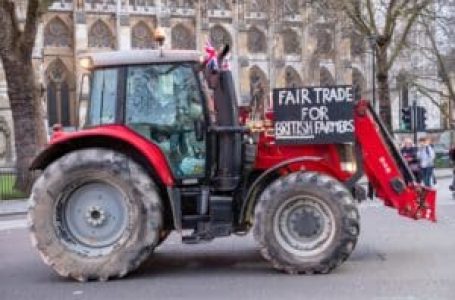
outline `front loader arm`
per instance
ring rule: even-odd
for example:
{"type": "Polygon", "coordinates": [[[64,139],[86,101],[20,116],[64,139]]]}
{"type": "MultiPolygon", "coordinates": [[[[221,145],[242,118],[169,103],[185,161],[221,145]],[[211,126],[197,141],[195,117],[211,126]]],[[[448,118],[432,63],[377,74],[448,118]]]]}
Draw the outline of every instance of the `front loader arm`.
{"type": "Polygon", "coordinates": [[[436,222],[435,205],[436,194],[435,190],[422,186],[415,181],[414,177],[382,122],[374,112],[367,101],[362,100],[357,103],[355,111],[355,133],[356,139],[360,146],[365,174],[375,190],[378,197],[383,200],[385,205],[396,208],[400,214],[415,219],[427,219],[436,222]]]}

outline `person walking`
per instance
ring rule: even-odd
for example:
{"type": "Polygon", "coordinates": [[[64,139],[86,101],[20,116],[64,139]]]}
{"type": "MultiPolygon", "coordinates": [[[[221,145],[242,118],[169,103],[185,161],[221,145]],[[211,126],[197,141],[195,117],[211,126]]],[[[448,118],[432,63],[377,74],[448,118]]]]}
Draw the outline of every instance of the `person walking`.
{"type": "Polygon", "coordinates": [[[431,140],[427,137],[419,138],[419,146],[417,156],[420,162],[420,166],[422,174],[422,179],[425,186],[430,187],[432,186],[432,179],[434,166],[435,152],[433,148],[430,144],[431,140]]]}
{"type": "Polygon", "coordinates": [[[419,159],[417,158],[418,149],[410,138],[405,138],[403,142],[403,144],[400,150],[403,157],[407,163],[414,176],[415,180],[419,183],[421,182],[422,178],[419,159]]]}

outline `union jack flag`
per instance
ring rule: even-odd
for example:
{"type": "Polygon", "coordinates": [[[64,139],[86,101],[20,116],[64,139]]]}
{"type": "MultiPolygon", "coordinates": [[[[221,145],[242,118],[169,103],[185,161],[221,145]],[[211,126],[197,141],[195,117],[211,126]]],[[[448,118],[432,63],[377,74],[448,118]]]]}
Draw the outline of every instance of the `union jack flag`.
{"type": "Polygon", "coordinates": [[[230,70],[230,54],[229,54],[225,56],[222,63],[221,69],[225,71],[230,70]]]}
{"type": "Polygon", "coordinates": [[[218,65],[218,58],[216,49],[213,46],[210,41],[211,40],[207,40],[205,46],[204,45],[205,55],[205,63],[211,71],[212,70],[218,70],[219,66],[218,65]]]}

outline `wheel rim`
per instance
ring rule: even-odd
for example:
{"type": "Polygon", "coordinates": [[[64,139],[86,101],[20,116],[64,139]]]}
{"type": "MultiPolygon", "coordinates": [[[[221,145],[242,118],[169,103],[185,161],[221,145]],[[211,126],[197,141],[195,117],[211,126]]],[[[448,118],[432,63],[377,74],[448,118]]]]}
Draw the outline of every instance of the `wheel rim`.
{"type": "Polygon", "coordinates": [[[68,246],[79,252],[83,252],[90,255],[100,255],[105,251],[111,249],[122,237],[128,225],[128,209],[125,196],[120,189],[106,182],[93,182],[81,185],[75,189],[65,197],[64,196],[57,208],[57,219],[60,230],[69,241],[68,246]]]}
{"type": "Polygon", "coordinates": [[[298,196],[290,198],[283,202],[278,209],[274,217],[274,233],[280,245],[288,252],[301,257],[311,257],[319,254],[329,247],[335,235],[335,219],[328,205],[318,198],[307,195],[303,196],[298,196]]]}

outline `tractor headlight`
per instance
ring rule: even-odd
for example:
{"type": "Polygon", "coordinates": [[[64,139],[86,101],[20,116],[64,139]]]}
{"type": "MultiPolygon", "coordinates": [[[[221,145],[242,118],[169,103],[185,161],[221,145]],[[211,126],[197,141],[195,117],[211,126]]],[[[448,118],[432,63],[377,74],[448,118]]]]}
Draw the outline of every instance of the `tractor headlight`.
{"type": "Polygon", "coordinates": [[[93,61],[91,57],[84,57],[79,59],[79,63],[80,67],[86,70],[90,70],[93,66],[93,61]]]}
{"type": "Polygon", "coordinates": [[[341,162],[341,169],[344,171],[351,173],[355,173],[357,169],[356,163],[354,162],[341,162]]]}
{"type": "Polygon", "coordinates": [[[155,29],[154,36],[155,41],[157,41],[160,46],[164,46],[163,45],[165,41],[166,36],[165,35],[164,29],[160,27],[159,27],[155,29]]]}
{"type": "Polygon", "coordinates": [[[254,127],[257,129],[262,129],[264,126],[264,124],[262,120],[257,120],[256,122],[255,120],[254,127]]]}

